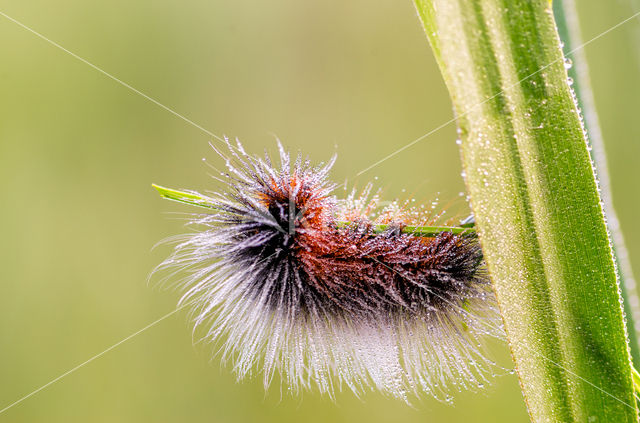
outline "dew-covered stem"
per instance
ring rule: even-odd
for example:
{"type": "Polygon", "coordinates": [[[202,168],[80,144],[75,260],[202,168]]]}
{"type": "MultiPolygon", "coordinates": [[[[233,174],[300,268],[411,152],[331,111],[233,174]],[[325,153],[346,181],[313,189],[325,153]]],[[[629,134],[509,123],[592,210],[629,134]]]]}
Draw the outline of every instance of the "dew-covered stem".
{"type": "Polygon", "coordinates": [[[531,418],[535,422],[637,421],[632,372],[612,251],[579,112],[571,91],[551,4],[548,0],[415,0],[419,14],[451,95],[458,123],[463,165],[479,237],[500,308],[512,354],[531,418]]]}
{"type": "Polygon", "coordinates": [[[573,88],[581,111],[584,117],[584,124],[588,134],[591,147],[590,154],[595,164],[601,195],[607,220],[607,226],[610,232],[615,256],[626,318],[626,325],[629,338],[630,351],[635,365],[640,365],[640,345],[638,341],[638,330],[635,323],[640,315],[640,302],[638,298],[637,287],[633,274],[620,224],[613,203],[603,137],[600,127],[590,84],[588,66],[584,49],[578,48],[582,43],[581,33],[577,13],[575,0],[555,0],[553,3],[554,13],[566,57],[565,62],[569,77],[573,80],[573,88]]]}

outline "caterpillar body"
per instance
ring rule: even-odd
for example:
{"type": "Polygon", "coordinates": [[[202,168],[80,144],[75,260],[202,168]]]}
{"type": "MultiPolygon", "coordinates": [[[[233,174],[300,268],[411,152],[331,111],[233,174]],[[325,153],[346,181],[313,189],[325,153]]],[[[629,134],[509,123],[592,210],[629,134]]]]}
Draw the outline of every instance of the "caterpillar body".
{"type": "Polygon", "coordinates": [[[267,154],[263,159],[247,154],[240,143],[227,143],[229,154],[224,191],[206,195],[191,191],[185,196],[211,209],[210,213],[196,216],[191,223],[202,229],[181,238],[170,257],[158,267],[185,274],[179,285],[185,289],[181,304],[193,303],[195,326],[204,329],[204,338],[220,343],[223,359],[232,359],[234,372],[241,378],[260,368],[267,387],[277,371],[293,392],[314,387],[330,395],[345,385],[358,394],[370,388],[406,400],[412,395],[430,395],[444,399],[452,386],[459,389],[483,385],[492,362],[484,355],[483,340],[488,336],[501,337],[500,319],[476,237],[445,231],[426,237],[403,232],[405,226],[429,223],[424,215],[404,207],[390,207],[375,218],[371,215],[377,204],[377,196],[371,196],[371,187],[340,202],[332,194],[335,187],[327,178],[334,160],[316,167],[299,157],[293,162],[279,143],[280,166],[274,165],[267,154]],[[383,232],[376,229],[385,224],[383,232]]]}

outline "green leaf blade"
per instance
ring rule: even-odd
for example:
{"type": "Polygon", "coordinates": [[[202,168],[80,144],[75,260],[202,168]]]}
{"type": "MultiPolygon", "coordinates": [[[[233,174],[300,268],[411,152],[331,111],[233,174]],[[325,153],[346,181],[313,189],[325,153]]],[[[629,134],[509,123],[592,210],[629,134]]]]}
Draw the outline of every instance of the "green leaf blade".
{"type": "Polygon", "coordinates": [[[215,210],[216,208],[211,202],[211,201],[204,196],[193,192],[183,191],[152,184],[152,187],[156,189],[163,198],[178,202],[208,209],[215,210]]]}
{"type": "Polygon", "coordinates": [[[598,421],[635,422],[637,414],[618,288],[611,249],[584,134],[569,85],[551,8],[548,1],[502,0],[415,0],[418,10],[450,91],[461,132],[463,163],[479,236],[500,306],[513,356],[532,420],[577,422],[598,421]]]}
{"type": "Polygon", "coordinates": [[[575,0],[555,0],[553,4],[554,15],[566,57],[572,60],[572,65],[568,70],[568,76],[574,80],[573,88],[584,117],[584,124],[589,136],[592,147],[590,154],[595,164],[599,182],[601,196],[603,201],[618,271],[618,275],[626,320],[628,338],[633,364],[640,364],[640,346],[634,320],[634,312],[637,307],[631,304],[639,302],[637,290],[633,289],[635,283],[624,238],[618,220],[617,214],[613,204],[603,137],[595,108],[594,101],[589,79],[589,71],[584,50],[577,48],[583,44],[581,37],[575,0]]]}

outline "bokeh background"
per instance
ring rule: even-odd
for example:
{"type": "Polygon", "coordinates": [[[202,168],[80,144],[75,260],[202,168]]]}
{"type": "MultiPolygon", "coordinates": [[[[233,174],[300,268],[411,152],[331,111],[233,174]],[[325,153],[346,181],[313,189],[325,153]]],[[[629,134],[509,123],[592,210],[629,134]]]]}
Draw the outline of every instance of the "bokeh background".
{"type": "MultiPolygon", "coordinates": [[[[460,192],[464,190],[453,125],[449,125],[357,178],[356,173],[452,118],[448,96],[410,0],[349,1],[235,0],[86,2],[82,1],[6,0],[0,11],[18,20],[216,134],[240,138],[252,153],[274,148],[274,133],[292,150],[300,150],[317,162],[339,153],[333,173],[334,180],[360,186],[374,177],[389,198],[412,196],[426,202],[436,198],[466,208],[460,192]]],[[[192,210],[160,199],[150,183],[203,190],[217,187],[201,158],[218,167],[223,165],[208,145],[211,137],[0,15],[0,333],[0,409],[173,310],[180,294],[148,286],[148,273],[170,252],[167,246],[151,249],[162,238],[185,231],[182,213],[192,210]]],[[[237,383],[229,368],[221,366],[207,345],[193,345],[187,312],[178,312],[0,415],[0,422],[300,422],[507,422],[528,421],[516,377],[505,373],[481,393],[458,393],[452,406],[427,399],[410,407],[372,392],[358,399],[348,392],[338,394],[335,402],[312,392],[293,398],[276,383],[266,394],[259,379],[237,383]]],[[[639,187],[640,22],[636,19],[586,47],[610,165],[614,198],[635,270],[640,273],[639,187]]],[[[584,39],[594,37],[633,13],[631,3],[590,1],[579,4],[584,39]]],[[[510,368],[507,347],[496,345],[496,360],[510,368]]]]}

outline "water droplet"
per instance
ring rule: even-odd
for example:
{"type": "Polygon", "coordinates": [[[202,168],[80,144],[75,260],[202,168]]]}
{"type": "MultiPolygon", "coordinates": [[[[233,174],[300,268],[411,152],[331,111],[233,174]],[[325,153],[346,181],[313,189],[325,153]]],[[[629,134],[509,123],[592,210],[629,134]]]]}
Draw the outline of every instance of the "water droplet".
{"type": "Polygon", "coordinates": [[[565,58],[564,62],[564,66],[567,70],[571,68],[573,64],[570,58],[565,58]]]}

